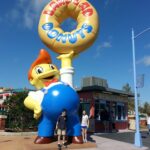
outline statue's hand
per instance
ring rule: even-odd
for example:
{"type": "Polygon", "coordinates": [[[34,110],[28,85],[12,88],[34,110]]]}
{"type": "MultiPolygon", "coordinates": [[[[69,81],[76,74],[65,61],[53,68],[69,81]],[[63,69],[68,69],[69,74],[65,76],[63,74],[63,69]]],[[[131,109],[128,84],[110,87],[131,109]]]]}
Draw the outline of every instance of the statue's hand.
{"type": "Polygon", "coordinates": [[[61,60],[61,67],[64,68],[68,68],[72,67],[72,62],[73,58],[77,57],[77,54],[74,53],[74,51],[69,52],[71,53],[66,54],[62,54],[57,57],[57,59],[61,60]]]}
{"type": "Polygon", "coordinates": [[[42,111],[42,110],[41,106],[36,104],[36,106],[34,108],[34,117],[35,119],[39,119],[41,115],[42,111]]]}
{"type": "Polygon", "coordinates": [[[42,109],[40,105],[40,102],[36,100],[35,100],[30,96],[29,96],[25,99],[24,104],[28,109],[29,109],[34,111],[34,118],[37,119],[41,116],[42,109]]]}
{"type": "Polygon", "coordinates": [[[70,51],[72,52],[66,54],[62,54],[57,57],[57,59],[65,59],[69,58],[72,59],[74,55],[74,51],[70,51]]]}

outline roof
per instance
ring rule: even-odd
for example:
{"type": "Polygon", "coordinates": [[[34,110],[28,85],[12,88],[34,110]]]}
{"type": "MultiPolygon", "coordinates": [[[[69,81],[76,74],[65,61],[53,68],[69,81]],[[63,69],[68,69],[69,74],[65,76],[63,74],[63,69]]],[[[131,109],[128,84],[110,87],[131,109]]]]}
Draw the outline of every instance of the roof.
{"type": "Polygon", "coordinates": [[[13,89],[5,91],[0,91],[1,96],[3,94],[17,93],[22,92],[35,91],[32,89],[23,88],[19,88],[17,89],[13,89]]]}
{"type": "Polygon", "coordinates": [[[129,97],[134,97],[134,94],[132,93],[128,93],[122,90],[115,89],[103,87],[104,86],[99,86],[95,85],[97,86],[92,86],[82,87],[81,89],[77,89],[77,92],[81,93],[79,92],[92,91],[90,92],[95,91],[105,93],[116,95],[128,96],[129,97]]]}
{"type": "Polygon", "coordinates": [[[12,92],[15,93],[24,92],[33,91],[33,89],[21,88],[17,88],[19,89],[13,89],[12,92]]]}

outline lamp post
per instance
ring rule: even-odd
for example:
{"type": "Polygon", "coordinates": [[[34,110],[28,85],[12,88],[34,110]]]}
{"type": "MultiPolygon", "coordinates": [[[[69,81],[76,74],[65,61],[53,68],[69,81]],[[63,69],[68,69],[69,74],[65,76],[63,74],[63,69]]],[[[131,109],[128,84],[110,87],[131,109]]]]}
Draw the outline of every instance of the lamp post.
{"type": "Polygon", "coordinates": [[[136,70],[136,66],[135,51],[135,39],[141,35],[149,30],[150,30],[150,28],[148,28],[144,30],[135,36],[134,34],[134,30],[132,28],[132,44],[133,60],[133,66],[134,82],[134,86],[135,102],[135,109],[136,125],[136,129],[134,142],[135,146],[140,147],[142,147],[142,142],[140,130],[139,125],[139,115],[138,106],[137,91],[137,79],[136,70]]]}

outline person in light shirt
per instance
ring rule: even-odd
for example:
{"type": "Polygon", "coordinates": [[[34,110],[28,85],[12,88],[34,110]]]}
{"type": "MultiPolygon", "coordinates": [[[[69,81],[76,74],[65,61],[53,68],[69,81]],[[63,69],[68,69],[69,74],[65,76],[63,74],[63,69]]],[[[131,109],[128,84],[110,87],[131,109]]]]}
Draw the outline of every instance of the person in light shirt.
{"type": "Polygon", "coordinates": [[[82,116],[82,120],[81,124],[82,132],[83,142],[87,142],[87,130],[89,126],[89,119],[88,115],[87,115],[85,110],[83,110],[82,116]]]}
{"type": "Polygon", "coordinates": [[[150,112],[147,117],[147,121],[148,131],[149,136],[150,134],[150,112]]]}

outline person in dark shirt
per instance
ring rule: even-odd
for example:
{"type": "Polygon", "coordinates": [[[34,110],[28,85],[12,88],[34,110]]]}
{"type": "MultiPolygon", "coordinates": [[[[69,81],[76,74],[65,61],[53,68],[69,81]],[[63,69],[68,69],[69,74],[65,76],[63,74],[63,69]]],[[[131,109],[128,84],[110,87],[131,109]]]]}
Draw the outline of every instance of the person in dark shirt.
{"type": "Polygon", "coordinates": [[[65,143],[65,139],[67,126],[66,123],[67,125],[67,113],[66,109],[63,109],[62,113],[61,114],[58,118],[58,120],[56,124],[57,133],[58,137],[58,147],[61,147],[61,135],[63,139],[62,145],[66,147],[65,143]]]}
{"type": "Polygon", "coordinates": [[[103,123],[105,132],[108,132],[109,130],[109,114],[107,110],[106,109],[105,107],[101,112],[100,116],[101,115],[100,117],[102,122],[103,123]]]}

